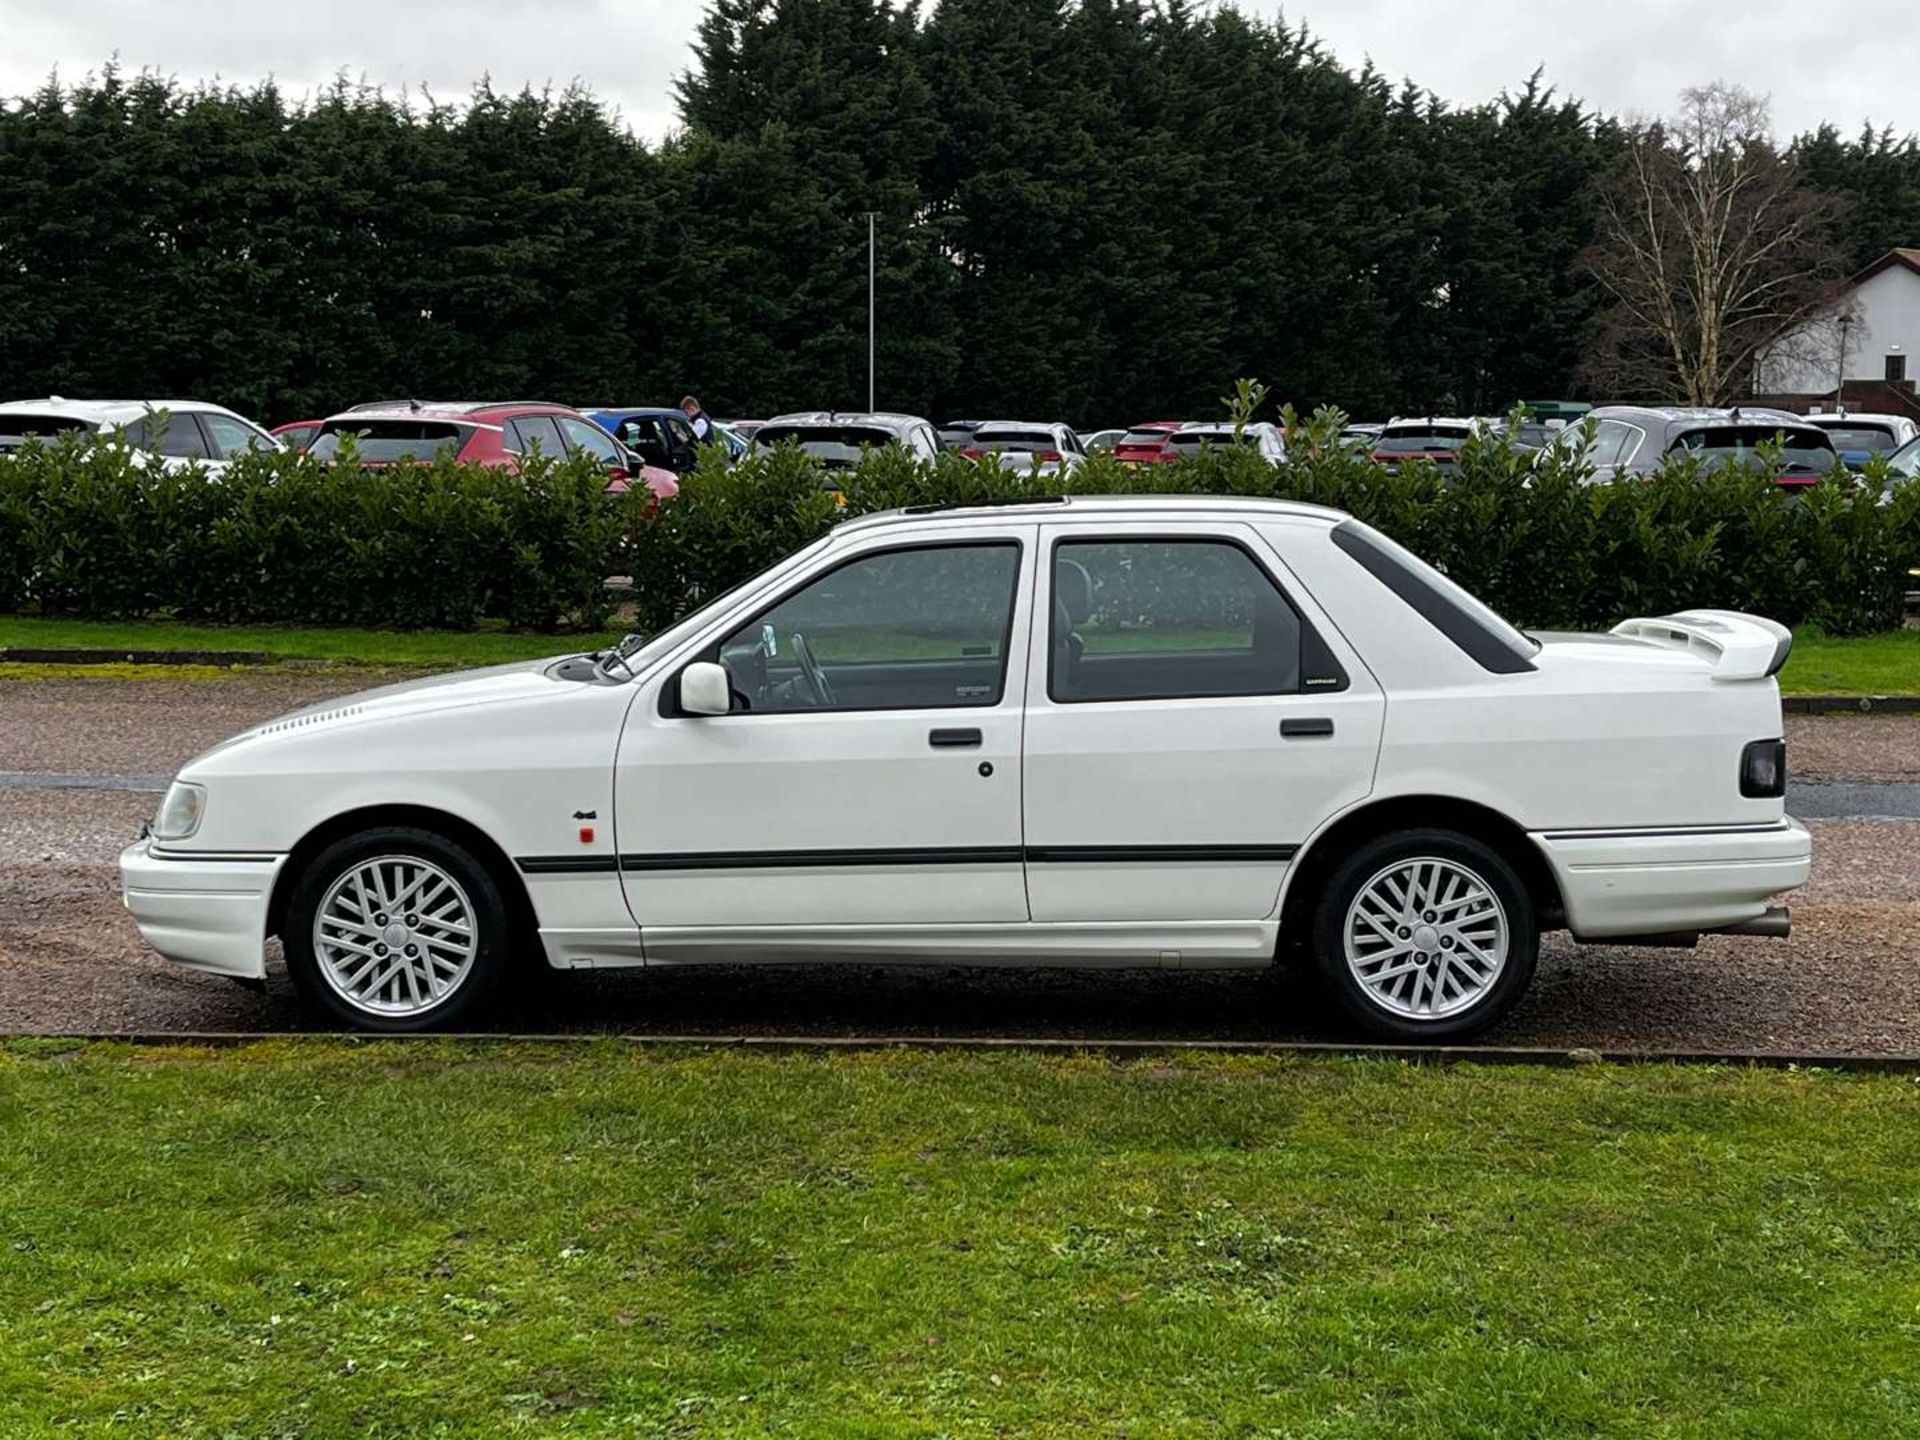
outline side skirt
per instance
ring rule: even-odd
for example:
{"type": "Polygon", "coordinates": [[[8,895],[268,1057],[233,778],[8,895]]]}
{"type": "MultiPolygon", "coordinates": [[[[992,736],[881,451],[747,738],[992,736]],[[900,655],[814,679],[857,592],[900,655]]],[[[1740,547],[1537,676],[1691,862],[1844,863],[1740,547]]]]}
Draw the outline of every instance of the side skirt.
{"type": "MultiPolygon", "coordinates": [[[[978,925],[646,927],[644,963],[649,965],[879,963],[1096,968],[1263,968],[1271,962],[1277,941],[1277,921],[1011,923],[978,925]]],[[[637,944],[631,960],[598,959],[596,966],[642,963],[637,944]]],[[[550,954],[556,937],[548,935],[550,954]]]]}

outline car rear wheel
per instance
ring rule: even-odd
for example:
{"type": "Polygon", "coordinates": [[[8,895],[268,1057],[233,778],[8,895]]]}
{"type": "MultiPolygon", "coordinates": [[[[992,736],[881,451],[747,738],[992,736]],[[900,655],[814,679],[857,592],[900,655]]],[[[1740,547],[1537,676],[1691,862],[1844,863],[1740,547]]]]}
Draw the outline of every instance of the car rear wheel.
{"type": "Polygon", "coordinates": [[[1368,1032],[1393,1041],[1442,1041],[1468,1038],[1489,1028],[1511,1008],[1530,983],[1537,959],[1538,933],[1530,895],[1511,865],[1495,849],[1465,834],[1440,830],[1394,832],[1363,845],[1337,867],[1322,892],[1315,917],[1314,948],[1318,968],[1345,1012],[1368,1032]]]}
{"type": "Polygon", "coordinates": [[[295,885],[283,934],[289,974],[306,1003],[355,1029],[393,1033],[443,1028],[472,1013],[496,987],[503,967],[506,939],[505,906],[490,873],[467,850],[435,832],[403,827],[375,829],[335,842],[313,859],[295,885]]]}

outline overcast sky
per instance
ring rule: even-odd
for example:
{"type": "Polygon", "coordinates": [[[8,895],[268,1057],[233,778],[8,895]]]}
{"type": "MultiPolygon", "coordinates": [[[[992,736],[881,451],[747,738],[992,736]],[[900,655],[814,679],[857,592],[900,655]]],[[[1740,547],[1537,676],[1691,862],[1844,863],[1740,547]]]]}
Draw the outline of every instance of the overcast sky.
{"type": "MultiPolygon", "coordinates": [[[[583,79],[641,134],[655,139],[674,124],[671,79],[690,63],[689,42],[704,0],[332,0],[316,5],[280,6],[253,0],[63,0],[0,0],[8,41],[0,53],[0,90],[12,96],[34,89],[53,68],[75,79],[116,53],[127,68],[153,67],[188,82],[217,77],[246,84],[271,73],[294,95],[324,83],[340,69],[393,89],[426,84],[444,101],[461,98],[477,75],[490,73],[499,89],[583,79]]],[[[1896,19],[1898,7],[1869,14],[1800,0],[1377,0],[1312,0],[1285,6],[1289,19],[1302,20],[1351,68],[1368,56],[1390,76],[1407,76],[1451,101],[1472,103],[1519,85],[1537,65],[1556,88],[1614,113],[1665,114],[1682,86],[1721,77],[1773,95],[1776,130],[1784,137],[1829,119],[1850,135],[1868,118],[1903,133],[1920,128],[1920,29],[1896,19]]],[[[1241,8],[1273,15],[1281,6],[1249,0],[1241,8]]]]}

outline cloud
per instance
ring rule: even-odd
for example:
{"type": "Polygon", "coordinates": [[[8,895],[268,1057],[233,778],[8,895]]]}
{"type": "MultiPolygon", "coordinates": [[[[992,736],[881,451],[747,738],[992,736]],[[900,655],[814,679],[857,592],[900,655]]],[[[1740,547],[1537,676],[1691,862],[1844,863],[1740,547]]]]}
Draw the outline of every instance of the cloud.
{"type": "MultiPolygon", "coordinates": [[[[147,0],[0,0],[8,43],[0,55],[0,90],[15,95],[32,90],[55,68],[72,80],[116,54],[128,69],[153,68],[188,82],[217,78],[246,85],[270,74],[295,96],[325,85],[339,72],[393,89],[425,86],[442,100],[458,100],[483,73],[502,89],[585,82],[639,133],[657,139],[675,124],[672,82],[688,65],[703,0],[339,0],[312,7],[192,0],[156,7],[147,0]]],[[[1520,86],[1537,66],[1557,90],[1611,113],[1667,114],[1682,88],[1720,77],[1772,95],[1776,127],[1784,137],[1828,119],[1850,134],[1869,118],[1911,128],[1913,114],[1899,105],[1920,62],[1920,31],[1896,24],[1848,25],[1802,0],[1753,0],[1733,5],[1691,0],[1493,0],[1315,0],[1286,7],[1288,20],[1305,21],[1343,63],[1355,68],[1367,57],[1393,78],[1409,77],[1453,103],[1472,104],[1520,86]]],[[[1243,8],[1275,16],[1280,6],[1255,0],[1243,8]]]]}

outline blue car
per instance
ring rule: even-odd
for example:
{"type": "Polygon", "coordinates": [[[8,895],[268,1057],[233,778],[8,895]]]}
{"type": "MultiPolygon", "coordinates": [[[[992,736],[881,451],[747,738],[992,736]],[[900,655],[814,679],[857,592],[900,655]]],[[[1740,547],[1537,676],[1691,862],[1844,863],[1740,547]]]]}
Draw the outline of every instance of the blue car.
{"type": "Polygon", "coordinates": [[[699,443],[685,414],[675,407],[580,407],[589,418],[642,457],[649,464],[680,474],[688,473],[697,465],[699,443]]]}

